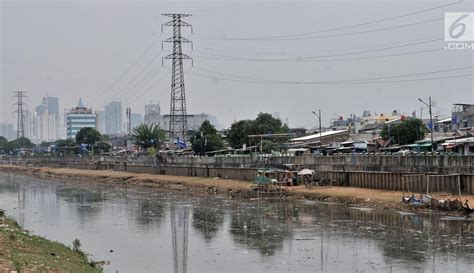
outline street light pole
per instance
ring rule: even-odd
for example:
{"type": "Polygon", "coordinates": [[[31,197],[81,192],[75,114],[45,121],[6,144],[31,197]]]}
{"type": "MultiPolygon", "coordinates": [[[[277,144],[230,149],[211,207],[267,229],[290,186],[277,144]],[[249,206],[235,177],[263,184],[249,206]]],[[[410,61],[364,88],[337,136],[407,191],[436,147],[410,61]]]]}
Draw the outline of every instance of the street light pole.
{"type": "Polygon", "coordinates": [[[417,99],[424,104],[429,107],[430,121],[430,126],[431,144],[431,151],[433,155],[434,153],[434,143],[433,130],[434,124],[433,126],[432,113],[432,108],[431,95],[429,98],[429,102],[428,104],[425,102],[420,98],[417,99]]]}
{"type": "Polygon", "coordinates": [[[319,121],[319,126],[320,142],[320,149],[322,146],[322,131],[321,116],[321,110],[318,111],[319,114],[318,114],[314,111],[311,112],[318,117],[319,121]]]}

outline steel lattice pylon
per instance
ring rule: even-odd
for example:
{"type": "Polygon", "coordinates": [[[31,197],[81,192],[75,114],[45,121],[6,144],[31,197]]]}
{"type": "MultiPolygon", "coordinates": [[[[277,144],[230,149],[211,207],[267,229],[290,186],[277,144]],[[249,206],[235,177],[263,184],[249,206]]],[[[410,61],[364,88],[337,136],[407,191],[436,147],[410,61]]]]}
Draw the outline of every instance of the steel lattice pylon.
{"type": "Polygon", "coordinates": [[[182,53],[182,43],[193,43],[189,40],[181,36],[181,27],[191,27],[191,33],[192,31],[192,26],[182,20],[182,18],[192,16],[189,14],[184,14],[166,13],[161,15],[172,18],[172,20],[161,25],[163,26],[173,26],[173,37],[167,39],[162,42],[173,43],[173,53],[163,57],[163,59],[172,59],[171,97],[170,106],[169,135],[170,143],[173,143],[177,139],[185,140],[187,132],[187,120],[186,103],[183,64],[183,59],[192,59],[191,57],[182,53]]]}
{"type": "Polygon", "coordinates": [[[25,130],[24,121],[25,113],[27,113],[26,104],[24,99],[26,98],[25,93],[27,92],[23,91],[15,91],[12,93],[16,94],[12,97],[17,100],[13,104],[15,108],[16,105],[16,110],[12,111],[17,114],[17,139],[25,137],[25,130]]]}

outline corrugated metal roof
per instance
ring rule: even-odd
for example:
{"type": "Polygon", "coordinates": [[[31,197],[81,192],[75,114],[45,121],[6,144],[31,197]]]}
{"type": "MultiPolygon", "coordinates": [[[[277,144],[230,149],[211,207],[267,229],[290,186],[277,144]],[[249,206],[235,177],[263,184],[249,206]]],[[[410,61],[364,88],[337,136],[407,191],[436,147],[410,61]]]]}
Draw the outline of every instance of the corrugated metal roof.
{"type": "Polygon", "coordinates": [[[348,133],[348,131],[346,130],[333,130],[335,131],[330,131],[319,133],[314,134],[302,137],[296,138],[290,140],[291,142],[302,141],[307,141],[315,139],[323,138],[326,137],[340,134],[344,133],[348,133]]]}

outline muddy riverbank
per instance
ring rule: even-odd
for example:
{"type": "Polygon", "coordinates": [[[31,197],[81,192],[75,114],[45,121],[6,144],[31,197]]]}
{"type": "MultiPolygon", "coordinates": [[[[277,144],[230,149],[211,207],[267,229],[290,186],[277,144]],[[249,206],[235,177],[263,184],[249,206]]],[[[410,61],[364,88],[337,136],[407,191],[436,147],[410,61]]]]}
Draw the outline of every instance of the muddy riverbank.
{"type": "Polygon", "coordinates": [[[75,251],[62,244],[44,239],[44,238],[32,235],[20,227],[16,221],[6,216],[4,212],[0,208],[0,272],[85,272],[94,273],[103,271],[93,262],[88,260],[86,254],[79,250],[75,251]]]}
{"type": "MultiPolygon", "coordinates": [[[[114,171],[92,170],[85,170],[66,168],[32,167],[10,166],[0,166],[0,171],[17,173],[45,178],[59,179],[72,182],[85,183],[103,183],[126,187],[131,186],[149,187],[154,189],[189,192],[191,194],[227,194],[232,191],[240,191],[249,189],[252,185],[248,182],[232,180],[195,177],[160,175],[114,171]]],[[[349,187],[314,187],[310,189],[300,186],[294,187],[285,187],[288,193],[287,198],[304,199],[340,203],[350,206],[407,211],[415,211],[423,213],[433,212],[429,209],[413,207],[400,202],[403,192],[349,187]]],[[[458,197],[447,193],[436,193],[432,196],[438,199],[454,199],[458,197]]],[[[465,199],[474,201],[474,195],[463,195],[461,198],[464,203],[465,199]]],[[[436,211],[439,213],[448,213],[444,211],[436,211]]]]}

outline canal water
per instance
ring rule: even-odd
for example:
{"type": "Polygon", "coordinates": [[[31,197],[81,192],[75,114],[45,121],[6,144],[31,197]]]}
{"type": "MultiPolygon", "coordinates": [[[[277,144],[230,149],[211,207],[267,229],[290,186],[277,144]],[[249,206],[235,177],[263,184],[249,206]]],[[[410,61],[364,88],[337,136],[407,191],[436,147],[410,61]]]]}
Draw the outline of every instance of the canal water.
{"type": "Polygon", "coordinates": [[[111,261],[105,268],[106,272],[164,272],[168,273],[259,272],[474,272],[474,218],[419,215],[398,212],[348,208],[340,205],[305,201],[287,201],[235,200],[220,196],[192,197],[185,193],[171,193],[149,188],[122,188],[100,185],[76,183],[65,181],[51,181],[11,174],[0,173],[0,205],[26,229],[35,234],[70,245],[76,237],[81,241],[83,250],[91,254],[93,259],[111,261]]]}

